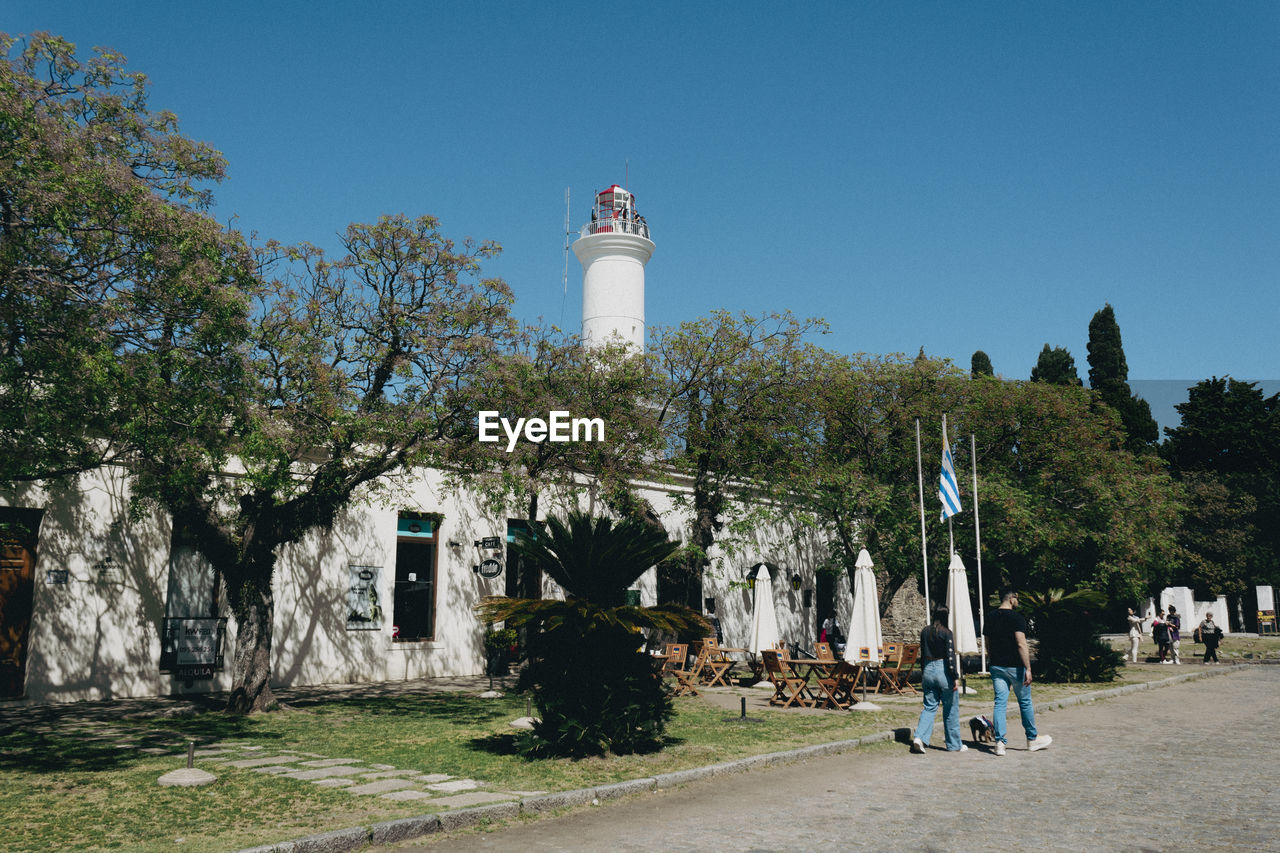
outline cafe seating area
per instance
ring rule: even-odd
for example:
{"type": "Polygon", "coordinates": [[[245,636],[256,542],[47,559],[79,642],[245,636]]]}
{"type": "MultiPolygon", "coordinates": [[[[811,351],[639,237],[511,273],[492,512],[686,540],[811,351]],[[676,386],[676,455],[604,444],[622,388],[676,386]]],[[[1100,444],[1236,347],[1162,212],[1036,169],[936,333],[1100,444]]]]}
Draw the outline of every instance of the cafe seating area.
{"type": "Polygon", "coordinates": [[[689,644],[667,643],[656,657],[660,659],[663,675],[669,678],[673,696],[702,695],[699,689],[769,686],[774,690],[767,703],[778,709],[798,708],[842,711],[855,708],[869,696],[919,696],[911,678],[919,679],[919,644],[887,642],[878,649],[879,661],[850,662],[838,655],[829,642],[814,643],[811,653],[799,648],[789,649],[780,641],[777,648],[762,649],[757,656],[746,649],[721,646],[713,636],[689,644]]]}

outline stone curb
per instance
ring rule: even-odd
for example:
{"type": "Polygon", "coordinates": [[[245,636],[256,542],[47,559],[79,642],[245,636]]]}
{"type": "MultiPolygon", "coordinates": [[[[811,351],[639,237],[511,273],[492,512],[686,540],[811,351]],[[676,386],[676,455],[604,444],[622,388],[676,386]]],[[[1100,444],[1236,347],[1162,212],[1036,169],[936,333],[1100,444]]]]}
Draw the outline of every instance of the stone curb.
{"type": "MultiPolygon", "coordinates": [[[[744,773],[752,770],[848,752],[861,746],[895,740],[895,733],[891,730],[857,738],[753,756],[717,764],[595,787],[528,797],[517,802],[506,802],[401,819],[240,850],[235,853],[349,853],[370,844],[384,844],[517,817],[522,814],[536,814],[667,789],[716,776],[744,773]]],[[[1180,674],[1156,681],[1127,685],[1036,705],[1035,712],[1039,713],[1224,674],[1246,668],[1249,664],[1241,663],[1203,671],[1180,674]]]]}

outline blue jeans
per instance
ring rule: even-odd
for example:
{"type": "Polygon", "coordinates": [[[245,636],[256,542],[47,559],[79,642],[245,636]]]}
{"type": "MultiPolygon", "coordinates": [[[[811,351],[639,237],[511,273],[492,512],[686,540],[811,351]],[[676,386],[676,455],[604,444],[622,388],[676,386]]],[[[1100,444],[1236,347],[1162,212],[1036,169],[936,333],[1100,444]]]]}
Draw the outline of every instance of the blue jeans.
{"type": "Polygon", "coordinates": [[[1023,684],[1026,672],[1022,666],[1012,667],[991,665],[990,670],[991,678],[995,694],[993,715],[994,739],[999,742],[1007,743],[1006,719],[1009,690],[1012,689],[1019,703],[1022,724],[1028,740],[1033,740],[1037,737],[1030,685],[1023,684]]]}
{"type": "Polygon", "coordinates": [[[932,660],[925,663],[922,675],[923,707],[914,737],[926,744],[930,742],[937,710],[940,702],[943,709],[944,731],[946,747],[950,752],[960,750],[961,740],[957,694],[946,674],[944,660],[932,660]]]}

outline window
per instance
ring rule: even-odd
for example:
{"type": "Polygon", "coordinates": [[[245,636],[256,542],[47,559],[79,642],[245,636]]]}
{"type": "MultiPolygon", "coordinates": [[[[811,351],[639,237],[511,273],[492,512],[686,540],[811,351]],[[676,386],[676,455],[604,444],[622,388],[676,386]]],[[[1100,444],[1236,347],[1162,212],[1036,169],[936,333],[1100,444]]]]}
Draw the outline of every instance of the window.
{"type": "Polygon", "coordinates": [[[435,593],[438,516],[422,513],[402,512],[399,517],[397,533],[393,603],[393,639],[399,641],[420,641],[434,639],[435,593]]]}

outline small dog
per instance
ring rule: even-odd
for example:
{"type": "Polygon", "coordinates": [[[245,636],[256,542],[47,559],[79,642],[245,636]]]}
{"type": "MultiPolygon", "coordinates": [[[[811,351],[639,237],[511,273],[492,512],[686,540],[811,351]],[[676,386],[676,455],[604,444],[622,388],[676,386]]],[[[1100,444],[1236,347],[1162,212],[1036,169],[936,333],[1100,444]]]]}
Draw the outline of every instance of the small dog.
{"type": "Polygon", "coordinates": [[[994,729],[993,725],[989,719],[982,715],[979,715],[972,718],[969,722],[973,743],[994,743],[994,729]]]}

